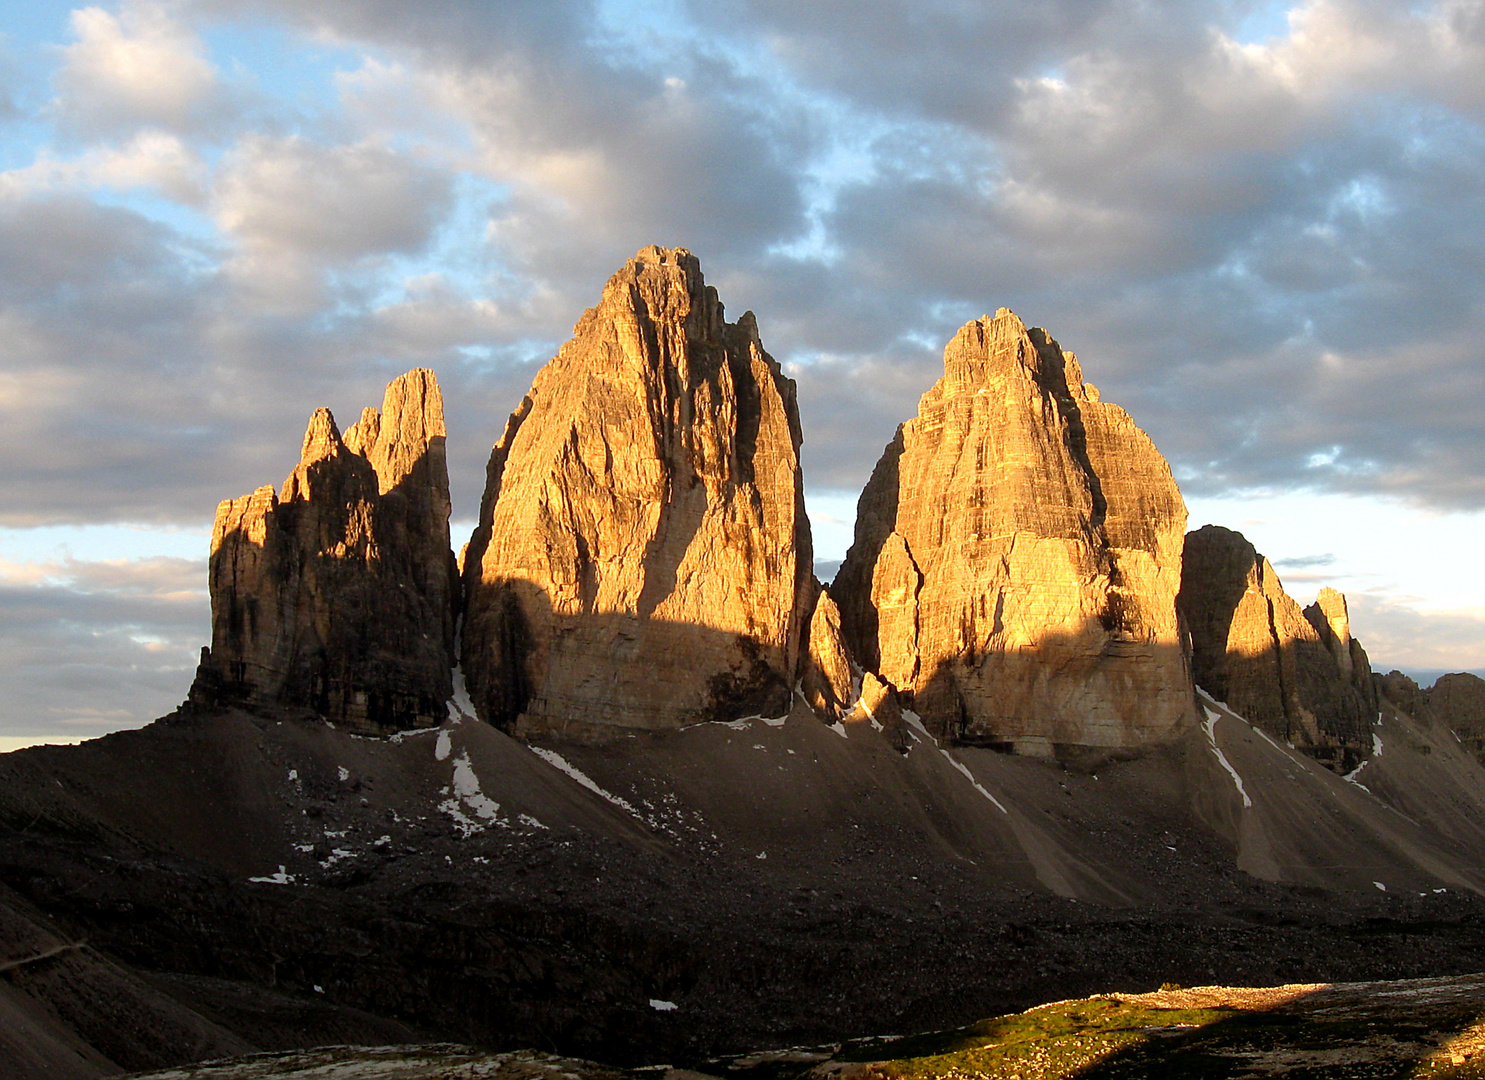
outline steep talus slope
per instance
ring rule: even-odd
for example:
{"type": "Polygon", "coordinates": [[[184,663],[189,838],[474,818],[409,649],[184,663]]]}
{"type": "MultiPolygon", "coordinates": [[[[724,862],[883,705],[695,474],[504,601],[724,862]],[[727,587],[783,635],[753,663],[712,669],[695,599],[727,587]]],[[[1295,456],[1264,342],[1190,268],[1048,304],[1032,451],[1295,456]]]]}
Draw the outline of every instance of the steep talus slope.
{"type": "Polygon", "coordinates": [[[1379,894],[1433,895],[1436,889],[1478,894],[1485,891],[1485,794],[1478,766],[1461,753],[1425,737],[1406,717],[1390,716],[1368,727],[1381,751],[1344,779],[1314,760],[1305,749],[1284,744],[1221,703],[1204,698],[1206,750],[1192,759],[1207,775],[1191,779],[1197,814],[1235,847],[1237,868],[1262,880],[1283,881],[1339,893],[1376,889],[1379,894]]]}
{"type": "Polygon", "coordinates": [[[388,385],[381,413],[369,408],[343,438],[328,408],[316,410],[306,431],[300,461],[277,494],[270,486],[218,506],[211,547],[212,644],[203,656],[191,697],[199,704],[243,703],[258,706],[302,706],[338,722],[371,732],[429,725],[441,718],[451,684],[457,580],[447,531],[450,510],[442,400],[433,372],[416,369],[388,385]]]}
{"type": "Polygon", "coordinates": [[[860,498],[854,543],[832,587],[847,638],[859,661],[899,691],[934,732],[958,742],[1000,746],[1026,753],[1049,753],[1056,745],[1131,748],[1171,740],[1195,724],[1191,682],[1175,608],[1186,509],[1165,461],[1123,410],[1102,401],[1071,354],[1003,308],[996,316],[967,323],[945,349],[945,375],[921,400],[916,418],[901,426],[860,498]]]}
{"type": "Polygon", "coordinates": [[[1297,746],[1338,772],[1352,771],[1371,751],[1370,726],[1379,709],[1367,654],[1351,636],[1344,596],[1327,588],[1310,608],[1303,609],[1285,592],[1272,566],[1240,533],[1209,524],[1186,536],[1179,607],[1191,633],[1193,664],[1197,684],[1270,733],[1297,746]]]}
{"type": "Polygon", "coordinates": [[[1050,761],[937,743],[907,713],[905,754],[868,717],[827,727],[801,702],[787,718],[747,719],[596,742],[514,739],[457,707],[441,728],[374,740],[302,718],[190,711],[146,728],[75,747],[36,748],[0,758],[0,879],[133,976],[249,1044],[388,1040],[412,1031],[495,1046],[545,1044],[607,1060],[642,1061],[949,1024],[1076,993],[1218,978],[1250,982],[1415,975],[1485,966],[1476,864],[1485,774],[1456,747],[1457,790],[1439,787],[1441,801],[1470,800],[1465,818],[1384,803],[1383,765],[1412,789],[1444,758],[1416,751],[1386,721],[1371,794],[1227,714],[1185,741],[1079,772],[1050,761]],[[1253,805],[1245,807],[1228,767],[1240,774],[1253,805]]]}
{"type": "Polygon", "coordinates": [[[751,313],[732,324],[689,251],[651,247],[642,251],[607,283],[601,302],[578,321],[571,341],[541,370],[492,453],[479,525],[464,560],[467,603],[463,635],[463,666],[482,718],[519,734],[559,731],[578,738],[616,737],[627,730],[672,728],[699,720],[786,711],[813,603],[812,556],[798,455],[801,439],[794,385],[762,347],[751,313]]]}

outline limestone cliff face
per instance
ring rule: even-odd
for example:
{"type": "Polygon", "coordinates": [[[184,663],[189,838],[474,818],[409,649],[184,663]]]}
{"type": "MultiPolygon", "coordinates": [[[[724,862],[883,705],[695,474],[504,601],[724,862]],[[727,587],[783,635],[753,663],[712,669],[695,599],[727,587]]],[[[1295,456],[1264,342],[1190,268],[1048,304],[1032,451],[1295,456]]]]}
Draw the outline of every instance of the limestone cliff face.
{"type": "Polygon", "coordinates": [[[787,710],[814,597],[810,534],[804,510],[798,453],[801,440],[794,386],[763,348],[751,313],[732,325],[689,251],[650,247],[610,278],[600,302],[579,320],[572,340],[541,370],[491,455],[480,521],[463,562],[467,597],[462,656],[471,694],[483,718],[518,734],[556,733],[593,740],[631,729],[667,729],[697,721],[787,710]]]}
{"type": "Polygon", "coordinates": [[[442,400],[433,372],[416,369],[388,386],[381,413],[369,408],[343,438],[329,410],[318,409],[309,422],[299,462],[277,495],[271,486],[219,505],[214,526],[210,567],[213,633],[190,696],[196,703],[305,706],[336,722],[364,731],[393,730],[439,722],[450,694],[457,582],[449,545],[449,501],[442,400]]]}
{"type": "Polygon", "coordinates": [[[854,543],[832,586],[848,642],[859,662],[891,685],[937,734],[959,741],[1050,753],[1056,745],[1132,747],[1173,737],[1196,721],[1193,692],[1176,611],[1185,508],[1164,458],[1121,408],[1101,401],[1072,355],[1005,309],[964,326],[945,349],[945,373],[889,445],[860,499],[854,543]]]}
{"type": "Polygon", "coordinates": [[[1258,726],[1291,743],[1338,771],[1348,772],[1371,752],[1371,724],[1377,713],[1377,699],[1368,658],[1351,634],[1344,596],[1326,588],[1312,607],[1303,610],[1288,596],[1271,564],[1239,533],[1210,524],[1186,536],[1180,607],[1191,633],[1195,678],[1201,687],[1258,726]]]}
{"type": "Polygon", "coordinates": [[[839,610],[827,589],[815,583],[816,597],[807,627],[807,643],[801,654],[799,686],[805,699],[820,717],[834,721],[854,702],[852,665],[842,632],[839,610]]]}

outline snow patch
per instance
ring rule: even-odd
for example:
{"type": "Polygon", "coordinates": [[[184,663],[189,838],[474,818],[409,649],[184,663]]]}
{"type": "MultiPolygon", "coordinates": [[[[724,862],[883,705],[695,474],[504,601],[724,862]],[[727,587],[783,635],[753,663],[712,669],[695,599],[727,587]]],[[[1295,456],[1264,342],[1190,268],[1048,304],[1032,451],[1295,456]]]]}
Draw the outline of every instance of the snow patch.
{"type": "Polygon", "coordinates": [[[658,999],[649,999],[649,1005],[653,1010],[665,1012],[677,1010],[677,1006],[674,1002],[658,999]]]}
{"type": "Polygon", "coordinates": [[[1379,881],[1372,881],[1373,885],[1381,891],[1386,892],[1387,888],[1385,884],[1379,881]]]}
{"type": "Polygon", "coordinates": [[[285,885],[296,884],[295,875],[286,873],[286,867],[281,863],[274,875],[247,878],[249,882],[258,883],[267,883],[285,885]]]}
{"type": "Polygon", "coordinates": [[[461,665],[456,664],[452,671],[453,694],[446,704],[449,722],[457,724],[466,720],[474,721],[477,717],[475,707],[469,695],[461,665]]]}
{"type": "Polygon", "coordinates": [[[545,830],[550,828],[531,815],[521,812],[518,816],[518,820],[527,827],[545,830]]]}
{"type": "Polygon", "coordinates": [[[604,790],[586,775],[566,761],[563,757],[554,751],[531,745],[529,749],[540,758],[567,775],[581,785],[640,820],[644,820],[641,814],[627,801],[604,790]]]}
{"type": "Polygon", "coordinates": [[[1374,731],[1372,734],[1373,746],[1373,757],[1381,757],[1383,753],[1383,744],[1379,732],[1374,731]]]}
{"type": "Polygon", "coordinates": [[[298,783],[299,777],[297,769],[290,769],[288,772],[287,777],[290,782],[298,783]]]}
{"type": "Polygon", "coordinates": [[[451,797],[440,802],[438,808],[453,818],[455,825],[466,838],[476,832],[482,831],[492,823],[504,824],[499,817],[499,804],[484,795],[473,767],[468,752],[464,751],[454,761],[451,786],[443,790],[453,793],[451,797]],[[463,811],[466,809],[474,814],[474,819],[463,811]]]}
{"type": "Polygon", "coordinates": [[[969,780],[974,788],[1004,814],[1009,814],[1003,804],[977,781],[969,769],[961,762],[952,757],[947,750],[940,748],[940,752],[949,763],[969,780]]]}
{"type": "Polygon", "coordinates": [[[349,770],[343,766],[338,766],[338,777],[341,782],[345,782],[349,780],[350,776],[349,770]]]}
{"type": "Polygon", "coordinates": [[[833,724],[829,725],[829,730],[833,731],[843,738],[848,738],[848,734],[846,729],[841,721],[837,720],[833,724]]]}
{"type": "Polygon", "coordinates": [[[446,760],[450,755],[452,748],[451,734],[446,728],[439,731],[434,751],[435,759],[440,762],[446,760]]]}
{"type": "Polygon", "coordinates": [[[740,731],[747,730],[750,726],[750,718],[740,718],[732,721],[717,721],[715,722],[733,731],[740,731]]]}
{"type": "MultiPolygon", "coordinates": [[[[1242,799],[1244,808],[1252,807],[1253,802],[1245,790],[1242,778],[1217,744],[1214,726],[1221,715],[1212,709],[1204,706],[1204,712],[1207,718],[1203,726],[1208,737],[1211,749],[1221,765],[1231,776],[1242,799]]],[[[1210,696],[1202,692],[1204,696],[1211,700],[1210,696]]]]}

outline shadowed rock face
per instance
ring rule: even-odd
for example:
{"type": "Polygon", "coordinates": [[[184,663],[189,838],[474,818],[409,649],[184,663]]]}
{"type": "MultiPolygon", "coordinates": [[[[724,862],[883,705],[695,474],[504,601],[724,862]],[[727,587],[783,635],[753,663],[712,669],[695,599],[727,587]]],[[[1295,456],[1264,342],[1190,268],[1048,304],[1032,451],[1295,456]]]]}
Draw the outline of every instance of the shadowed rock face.
{"type": "Polygon", "coordinates": [[[1377,698],[1367,654],[1351,636],[1344,595],[1325,588],[1316,603],[1303,610],[1286,594],[1271,564],[1239,533],[1210,524],[1186,536],[1180,607],[1191,632],[1195,678],[1200,686],[1253,723],[1301,749],[1338,771],[1347,772],[1372,752],[1371,724],[1377,713],[1377,698]]]}
{"type": "Polygon", "coordinates": [[[786,712],[813,599],[811,546],[797,455],[801,439],[794,384],[762,348],[751,312],[732,325],[689,251],[646,247],[607,283],[601,302],[578,321],[572,340],[541,370],[492,453],[478,527],[465,557],[466,610],[462,658],[472,697],[483,718],[517,734],[557,732],[579,739],[598,739],[628,729],[668,729],[701,720],[786,712]]]}
{"type": "Polygon", "coordinates": [[[214,636],[203,657],[190,698],[198,704],[241,703],[306,707],[357,730],[377,731],[429,725],[442,719],[451,689],[456,579],[448,535],[449,502],[442,400],[433,372],[417,369],[387,387],[382,412],[368,408],[343,438],[327,408],[311,417],[298,464],[277,494],[271,486],[218,505],[209,564],[214,636]]]}
{"type": "Polygon", "coordinates": [[[1005,309],[964,326],[945,349],[945,376],[922,398],[916,418],[901,426],[860,498],[854,543],[832,587],[848,642],[860,662],[898,690],[934,732],[962,742],[1049,753],[1056,745],[1132,747],[1173,738],[1196,720],[1191,683],[1175,608],[1186,510],[1165,460],[1121,408],[1102,402],[1072,355],[1005,309]]]}
{"type": "Polygon", "coordinates": [[[1384,676],[1378,675],[1373,678],[1379,694],[1412,717],[1433,725],[1440,725],[1450,731],[1481,763],[1485,765],[1485,680],[1470,672],[1458,672],[1440,676],[1429,689],[1421,689],[1415,681],[1395,669],[1384,676]]]}

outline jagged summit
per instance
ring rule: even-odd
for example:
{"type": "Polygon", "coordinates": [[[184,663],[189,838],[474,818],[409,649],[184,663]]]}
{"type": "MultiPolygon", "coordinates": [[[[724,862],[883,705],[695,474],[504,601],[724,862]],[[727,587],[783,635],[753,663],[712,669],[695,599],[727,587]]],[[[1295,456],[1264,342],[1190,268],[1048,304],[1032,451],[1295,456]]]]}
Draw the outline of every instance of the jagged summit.
{"type": "Polygon", "coordinates": [[[813,598],[811,544],[798,457],[801,436],[794,384],[763,348],[751,312],[732,324],[689,250],[648,247],[609,280],[599,303],[580,318],[571,339],[538,374],[491,454],[479,525],[465,557],[464,670],[481,717],[511,731],[592,738],[627,729],[666,729],[701,720],[787,712],[813,598]]]}
{"type": "Polygon", "coordinates": [[[1372,753],[1372,723],[1377,715],[1377,695],[1366,653],[1351,635],[1345,597],[1332,589],[1323,589],[1316,603],[1303,610],[1285,591],[1273,567],[1242,534],[1213,524],[1187,534],[1184,546],[1182,587],[1178,602],[1191,634],[1196,682],[1253,723],[1300,748],[1337,771],[1347,773],[1372,753]]]}
{"type": "Polygon", "coordinates": [[[899,427],[859,500],[855,540],[831,590],[840,605],[846,636],[859,661],[897,689],[932,729],[954,740],[1048,754],[1057,746],[1133,747],[1174,737],[1196,721],[1191,682],[1175,610],[1186,509],[1163,457],[1123,410],[1102,401],[1072,354],[1004,308],[964,326],[944,350],[944,377],[922,397],[916,417],[899,427]]]}
{"type": "Polygon", "coordinates": [[[369,408],[343,438],[329,409],[318,408],[309,420],[298,463],[277,494],[270,485],[219,505],[214,523],[210,567],[213,633],[189,697],[198,705],[244,704],[304,707],[357,729],[381,732],[439,722],[450,693],[457,580],[449,547],[449,501],[442,398],[433,372],[419,369],[389,384],[381,413],[369,408]]]}

